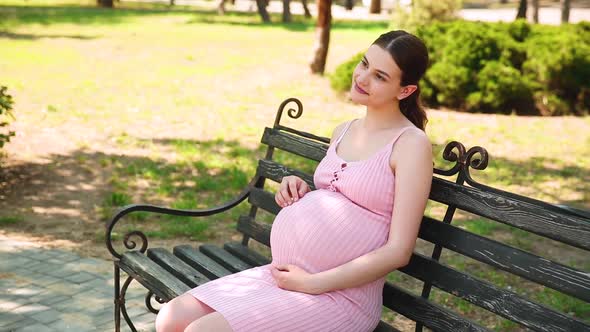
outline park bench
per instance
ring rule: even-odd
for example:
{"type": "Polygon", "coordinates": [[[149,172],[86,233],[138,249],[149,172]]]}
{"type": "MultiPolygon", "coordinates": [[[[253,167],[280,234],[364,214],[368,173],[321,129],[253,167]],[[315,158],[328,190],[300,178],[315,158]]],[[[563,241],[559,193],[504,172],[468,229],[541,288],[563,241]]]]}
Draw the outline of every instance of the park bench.
{"type": "MultiPolygon", "coordinates": [[[[590,273],[560,263],[471,232],[451,224],[459,210],[551,239],[587,254],[590,250],[590,215],[585,211],[555,205],[493,188],[477,182],[470,175],[470,169],[483,170],[488,164],[488,152],[480,147],[465,148],[461,143],[451,142],[444,149],[442,157],[452,165],[444,169],[434,168],[430,199],[443,207],[445,216],[439,220],[427,215],[423,219],[419,233],[419,241],[431,242],[428,254],[415,252],[408,265],[399,269],[404,276],[420,284],[421,294],[409,290],[396,283],[386,282],[383,292],[384,311],[392,310],[416,322],[416,331],[425,328],[437,331],[488,331],[483,323],[467,318],[457,310],[434,301],[431,295],[435,290],[446,292],[533,331],[590,331],[589,322],[533,301],[526,297],[448,265],[440,259],[443,248],[467,257],[499,271],[518,276],[535,285],[541,285],[578,299],[587,306],[590,301],[590,273]]],[[[280,182],[284,176],[294,174],[301,177],[313,188],[313,175],[280,163],[273,157],[278,149],[315,161],[321,160],[325,155],[330,139],[281,125],[281,117],[289,104],[294,106],[286,111],[292,119],[300,118],[303,110],[301,102],[293,97],[280,104],[273,128],[265,128],[262,135],[262,143],[268,146],[265,157],[259,160],[257,170],[248,186],[234,199],[216,208],[195,211],[179,210],[147,205],[130,205],[119,211],[107,225],[106,244],[114,259],[115,305],[115,328],[119,332],[121,314],[131,329],[135,329],[126,311],[125,294],[131,281],[136,280],[147,288],[146,307],[156,314],[152,301],[164,303],[194,287],[213,279],[252,267],[269,263],[268,248],[259,245],[269,246],[271,223],[260,220],[260,209],[276,215],[280,210],[274,199],[274,192],[265,190],[265,180],[280,182]],[[120,252],[116,251],[112,235],[115,225],[127,214],[140,211],[183,216],[206,217],[232,209],[240,203],[249,205],[249,214],[241,216],[237,221],[237,229],[243,236],[241,242],[229,241],[221,246],[202,244],[197,248],[189,244],[177,246],[171,251],[161,248],[148,248],[148,238],[139,230],[130,231],[117,246],[126,248],[120,252]],[[129,276],[120,284],[121,269],[129,276]],[[252,247],[266,248],[266,253],[257,250],[252,247]]],[[[398,331],[382,320],[375,331],[398,331]]]]}

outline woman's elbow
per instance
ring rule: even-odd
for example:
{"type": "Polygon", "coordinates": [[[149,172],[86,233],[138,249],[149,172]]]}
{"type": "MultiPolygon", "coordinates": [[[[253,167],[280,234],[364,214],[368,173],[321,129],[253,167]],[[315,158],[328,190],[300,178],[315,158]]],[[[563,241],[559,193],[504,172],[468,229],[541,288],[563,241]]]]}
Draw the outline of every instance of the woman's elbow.
{"type": "Polygon", "coordinates": [[[398,268],[401,268],[409,264],[410,261],[413,253],[413,249],[412,251],[407,251],[400,255],[399,254],[398,263],[398,268]]]}

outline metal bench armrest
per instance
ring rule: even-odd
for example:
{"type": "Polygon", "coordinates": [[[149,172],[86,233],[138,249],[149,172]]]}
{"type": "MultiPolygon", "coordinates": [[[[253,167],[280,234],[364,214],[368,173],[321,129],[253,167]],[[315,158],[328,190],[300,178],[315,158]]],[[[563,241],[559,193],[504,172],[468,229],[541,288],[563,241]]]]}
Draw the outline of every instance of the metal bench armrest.
{"type": "MultiPolygon", "coordinates": [[[[171,215],[194,217],[200,217],[214,215],[228,210],[239,204],[249,196],[253,181],[238,196],[222,205],[212,208],[207,209],[191,210],[176,209],[145,204],[135,204],[124,206],[117,212],[106,226],[105,240],[107,248],[114,258],[120,259],[122,254],[118,252],[113,248],[112,237],[112,232],[118,221],[128,214],[141,211],[148,212],[171,215]]],[[[143,232],[135,230],[125,234],[123,242],[127,249],[135,249],[137,245],[135,241],[129,239],[134,236],[141,238],[141,245],[140,252],[144,253],[147,249],[148,243],[147,238],[143,232]]]]}

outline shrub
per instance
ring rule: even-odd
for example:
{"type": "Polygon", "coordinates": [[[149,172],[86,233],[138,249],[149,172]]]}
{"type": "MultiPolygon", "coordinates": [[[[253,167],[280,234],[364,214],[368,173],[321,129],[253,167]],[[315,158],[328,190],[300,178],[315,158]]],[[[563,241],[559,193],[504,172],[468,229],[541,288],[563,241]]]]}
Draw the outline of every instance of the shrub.
{"type": "Polygon", "coordinates": [[[526,81],[522,79],[520,71],[514,68],[496,61],[488,61],[477,77],[477,91],[468,95],[467,100],[467,109],[476,110],[489,113],[500,113],[509,114],[514,113],[521,114],[532,108],[533,102],[533,98],[531,90],[526,81]]]}
{"type": "Polygon", "coordinates": [[[572,113],[580,115],[588,112],[590,105],[586,96],[590,87],[590,43],[586,42],[583,34],[575,34],[564,31],[533,35],[527,42],[527,61],[522,65],[525,76],[538,82],[538,87],[535,98],[536,104],[542,114],[549,115],[562,115],[572,113]]]}
{"type": "Polygon", "coordinates": [[[354,70],[364,55],[364,52],[361,52],[352,57],[351,59],[341,64],[335,69],[334,73],[330,75],[331,87],[335,90],[339,92],[344,92],[349,91],[351,87],[352,75],[354,70]]]}
{"type": "Polygon", "coordinates": [[[12,96],[6,93],[8,87],[0,86],[0,140],[0,149],[4,146],[5,143],[9,142],[11,137],[15,135],[14,131],[7,130],[3,129],[9,125],[7,118],[9,117],[15,119],[12,113],[13,101],[12,96]]]}
{"type": "Polygon", "coordinates": [[[422,97],[429,105],[443,105],[458,108],[463,108],[466,96],[475,89],[469,87],[473,84],[469,68],[458,66],[447,61],[441,61],[434,64],[426,73],[425,78],[430,83],[423,93],[422,97]]]}
{"type": "Polygon", "coordinates": [[[435,1],[429,0],[413,0],[410,6],[404,7],[399,4],[396,8],[393,22],[395,27],[413,31],[418,27],[434,23],[435,22],[447,22],[458,18],[458,13],[462,6],[462,0],[439,0],[435,1]]]}
{"type": "MultiPolygon", "coordinates": [[[[531,25],[521,19],[511,23],[490,23],[458,21],[434,23],[417,27],[414,33],[427,44],[430,56],[429,68],[421,82],[422,100],[430,106],[446,106],[470,112],[488,112],[549,115],[588,114],[590,109],[590,23],[569,24],[558,26],[531,25]]],[[[339,67],[335,75],[344,83],[340,91],[348,89],[353,69],[359,60],[359,55],[339,67]]]]}

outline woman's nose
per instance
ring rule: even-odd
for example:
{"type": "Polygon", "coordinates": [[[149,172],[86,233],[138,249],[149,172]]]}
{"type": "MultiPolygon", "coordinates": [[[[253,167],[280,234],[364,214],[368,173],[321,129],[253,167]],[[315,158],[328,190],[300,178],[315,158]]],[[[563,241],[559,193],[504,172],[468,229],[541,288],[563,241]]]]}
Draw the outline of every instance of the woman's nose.
{"type": "Polygon", "coordinates": [[[358,78],[357,80],[359,84],[366,85],[368,77],[368,75],[367,71],[365,71],[360,73],[359,72],[358,78]]]}

